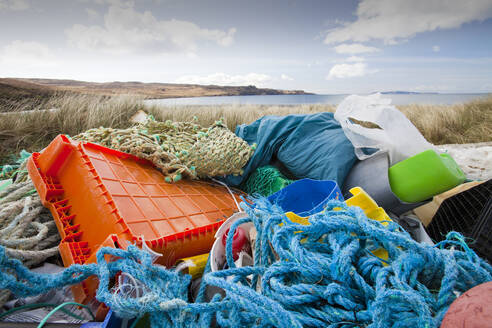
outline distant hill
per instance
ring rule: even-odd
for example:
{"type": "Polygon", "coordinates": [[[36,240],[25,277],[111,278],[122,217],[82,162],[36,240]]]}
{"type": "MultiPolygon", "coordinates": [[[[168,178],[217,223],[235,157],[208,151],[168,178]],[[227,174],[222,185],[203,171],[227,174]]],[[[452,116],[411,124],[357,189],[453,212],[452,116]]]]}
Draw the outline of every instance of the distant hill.
{"type": "Polygon", "coordinates": [[[211,96],[257,95],[273,95],[296,94],[309,94],[301,90],[282,90],[262,88],[258,88],[254,86],[229,86],[207,85],[159,83],[125,82],[113,82],[101,83],[71,80],[43,79],[19,79],[19,80],[53,88],[56,90],[77,92],[108,95],[121,94],[131,94],[140,95],[149,98],[167,98],[188,97],[211,96]]]}
{"type": "Polygon", "coordinates": [[[402,91],[384,91],[379,93],[384,94],[402,94],[406,95],[415,94],[439,94],[436,92],[420,92],[402,91]]]}
{"type": "Polygon", "coordinates": [[[226,86],[159,83],[125,82],[113,82],[101,83],[71,80],[22,78],[0,78],[0,112],[12,111],[15,108],[19,108],[19,103],[23,104],[23,110],[42,107],[53,94],[61,92],[106,95],[128,94],[140,96],[146,98],[168,98],[214,96],[260,95],[310,94],[300,90],[282,90],[262,88],[258,88],[254,86],[226,86]]]}
{"type": "Polygon", "coordinates": [[[51,87],[17,79],[7,78],[0,78],[0,111],[9,111],[10,108],[18,107],[19,102],[28,102],[33,104],[41,104],[47,100],[50,96],[54,94],[56,89],[51,87]]]}

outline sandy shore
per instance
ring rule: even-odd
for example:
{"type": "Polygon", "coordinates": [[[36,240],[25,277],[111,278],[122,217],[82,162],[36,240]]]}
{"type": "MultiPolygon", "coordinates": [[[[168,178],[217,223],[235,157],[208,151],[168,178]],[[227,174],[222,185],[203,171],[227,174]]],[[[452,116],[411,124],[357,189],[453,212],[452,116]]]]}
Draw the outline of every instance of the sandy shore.
{"type": "Polygon", "coordinates": [[[468,178],[474,180],[487,180],[492,178],[492,142],[482,142],[484,143],[461,144],[457,144],[437,145],[438,149],[449,153],[460,166],[468,178]]]}

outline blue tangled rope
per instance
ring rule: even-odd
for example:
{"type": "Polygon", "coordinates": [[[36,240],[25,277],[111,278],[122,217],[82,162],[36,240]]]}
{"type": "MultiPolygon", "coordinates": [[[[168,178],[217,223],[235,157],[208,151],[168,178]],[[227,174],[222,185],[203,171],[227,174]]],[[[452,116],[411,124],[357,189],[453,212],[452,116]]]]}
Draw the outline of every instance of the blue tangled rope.
{"type": "Polygon", "coordinates": [[[492,267],[469,249],[461,235],[453,232],[448,235],[446,240],[433,247],[417,243],[395,223],[384,226],[367,218],[361,209],[335,200],[328,203],[325,211],[311,216],[307,226],[291,223],[278,207],[261,198],[252,205],[243,201],[242,206],[249,217],[233,222],[226,245],[226,257],[230,269],[204,274],[198,299],[194,304],[189,301],[187,291],[191,277],[152,264],[151,255],[130,244],[127,250],[104,248],[97,253],[97,264],[73,265],[60,273],[51,275],[34,273],[25,268],[18,260],[6,258],[4,249],[0,247],[0,288],[9,290],[21,297],[39,294],[55,288],[80,282],[94,274],[100,281],[96,298],[110,307],[118,315],[126,318],[139,317],[149,312],[152,327],[208,327],[213,323],[222,327],[379,327],[438,327],[451,303],[462,293],[479,284],[492,280],[492,267]],[[232,237],[236,228],[246,222],[252,222],[257,230],[256,246],[254,250],[254,266],[235,268],[232,254],[232,237]],[[144,290],[138,297],[130,293],[117,293],[110,280],[119,272],[124,272],[137,280],[144,290]],[[216,294],[209,303],[204,300],[204,289],[206,285],[218,286],[225,291],[226,297],[216,294]],[[388,266],[370,251],[382,247],[388,251],[388,266]],[[113,257],[109,262],[107,254],[113,257]]]}

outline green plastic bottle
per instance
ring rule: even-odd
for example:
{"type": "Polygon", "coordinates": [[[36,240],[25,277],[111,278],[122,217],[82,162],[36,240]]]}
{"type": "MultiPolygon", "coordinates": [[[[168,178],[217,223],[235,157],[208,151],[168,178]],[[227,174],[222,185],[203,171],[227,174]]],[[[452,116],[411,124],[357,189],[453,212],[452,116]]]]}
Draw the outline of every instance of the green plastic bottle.
{"type": "Polygon", "coordinates": [[[438,154],[433,150],[427,150],[400,162],[390,167],[388,173],[391,188],[394,194],[404,202],[413,203],[422,201],[453,188],[458,185],[464,182],[466,178],[462,170],[449,154],[438,154]]]}

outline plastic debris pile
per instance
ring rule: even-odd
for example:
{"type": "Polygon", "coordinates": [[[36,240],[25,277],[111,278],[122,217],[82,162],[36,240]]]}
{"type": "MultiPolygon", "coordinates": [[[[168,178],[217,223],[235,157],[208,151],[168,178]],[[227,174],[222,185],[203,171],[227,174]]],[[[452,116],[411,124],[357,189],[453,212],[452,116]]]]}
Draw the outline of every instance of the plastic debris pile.
{"type": "Polygon", "coordinates": [[[54,288],[79,282],[91,275],[97,275],[100,281],[97,297],[121,317],[138,317],[150,312],[151,327],[208,327],[214,319],[219,326],[334,327],[366,326],[371,327],[438,327],[447,309],[457,296],[474,286],[492,279],[492,267],[472,252],[458,233],[450,234],[447,240],[433,247],[417,243],[396,225],[386,227],[366,217],[359,207],[349,207],[340,201],[330,201],[325,211],[309,218],[309,225],[299,225],[287,219],[280,209],[262,198],[250,206],[242,203],[248,217],[236,221],[231,227],[232,232],[241,224],[252,221],[258,232],[254,256],[254,266],[236,268],[232,258],[232,234],[228,238],[226,246],[229,269],[205,273],[198,302],[190,303],[187,294],[190,277],[152,265],[151,255],[130,245],[127,250],[104,248],[98,252],[98,264],[74,265],[59,274],[51,275],[34,274],[21,265],[19,261],[7,258],[4,249],[0,250],[1,279],[0,288],[6,288],[21,296],[38,294],[54,288]],[[121,287],[112,288],[110,281],[119,271],[133,278],[132,288],[141,290],[136,297],[121,287]],[[389,260],[386,266],[366,249],[370,242],[388,250],[389,260]],[[203,301],[205,284],[219,287],[226,291],[225,297],[216,294],[209,303],[203,301]],[[113,255],[115,261],[106,262],[105,254],[113,255]]]}
{"type": "Polygon", "coordinates": [[[169,181],[177,181],[183,178],[202,178],[226,175],[237,175],[242,174],[242,170],[255,150],[243,140],[230,131],[220,120],[207,129],[193,122],[174,122],[170,121],[160,122],[150,119],[145,123],[126,129],[100,128],[89,130],[74,137],[74,140],[86,141],[95,143],[149,160],[164,174],[169,181]]]}
{"type": "MultiPolygon", "coordinates": [[[[337,112],[306,115],[266,116],[252,123],[237,126],[235,135],[219,120],[207,129],[193,122],[156,122],[152,116],[128,129],[95,128],[72,138],[59,134],[48,147],[28,157],[27,151],[0,169],[0,187],[0,304],[6,312],[0,313],[0,321],[8,315],[11,322],[26,314],[10,315],[27,307],[14,305],[36,295],[45,298],[72,285],[72,297],[35,317],[41,328],[55,312],[70,304],[87,311],[102,324],[90,322],[87,327],[212,327],[439,327],[452,303],[459,310],[456,299],[475,286],[491,281],[492,199],[490,180],[465,183],[467,177],[450,155],[439,153],[389,101],[373,94],[367,97],[349,96],[337,107],[337,112]],[[27,268],[59,260],[58,253],[67,269],[53,274],[38,273],[27,268]],[[358,120],[377,124],[380,130],[357,125],[358,120]],[[251,196],[242,196],[230,186],[239,187],[251,196]],[[182,179],[199,179],[205,181],[178,181],[182,179]],[[433,232],[431,240],[424,227],[433,232]]],[[[77,322],[90,320],[85,314],[77,322]]]]}

